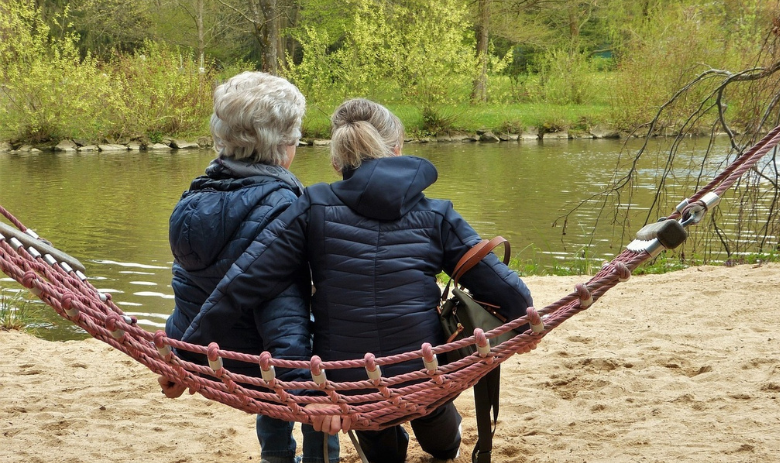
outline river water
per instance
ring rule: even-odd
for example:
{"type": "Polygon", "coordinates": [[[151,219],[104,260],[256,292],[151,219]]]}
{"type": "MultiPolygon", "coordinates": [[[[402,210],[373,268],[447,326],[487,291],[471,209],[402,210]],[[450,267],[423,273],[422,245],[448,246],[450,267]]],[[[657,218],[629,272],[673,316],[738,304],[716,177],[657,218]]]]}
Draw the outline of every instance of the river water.
{"type": "MultiPolygon", "coordinates": [[[[171,257],[167,239],[167,222],[171,210],[193,177],[200,175],[214,155],[209,149],[196,151],[97,153],[0,153],[0,204],[38,234],[83,263],[94,286],[111,294],[123,311],[138,318],[140,325],[152,331],[162,327],[172,308],[171,257]]],[[[631,141],[627,150],[619,140],[548,140],[490,144],[472,143],[407,144],[404,153],[428,158],[439,170],[439,180],[426,191],[429,197],[452,199],[455,207],[483,237],[504,236],[511,242],[514,257],[520,265],[545,270],[566,266],[578,258],[581,265],[597,265],[619,253],[630,238],[622,238],[602,215],[600,200],[590,197],[602,191],[611,181],[619,158],[639,146],[641,140],[631,141]],[[564,235],[561,217],[580,203],[584,204],[569,217],[564,235]]],[[[704,140],[687,148],[688,158],[678,164],[663,189],[675,205],[696,190],[684,191],[702,164],[714,173],[727,156],[703,158],[704,140]]],[[[338,180],[329,164],[327,147],[300,147],[292,169],[305,184],[338,180]]],[[[632,231],[641,227],[660,177],[660,168],[650,159],[639,167],[636,194],[630,199],[631,213],[627,215],[636,225],[632,231]]],[[[85,335],[52,312],[44,326],[45,336],[54,339],[80,338],[85,335]]],[[[0,289],[5,294],[20,291],[20,286],[8,278],[0,279],[0,289]]]]}

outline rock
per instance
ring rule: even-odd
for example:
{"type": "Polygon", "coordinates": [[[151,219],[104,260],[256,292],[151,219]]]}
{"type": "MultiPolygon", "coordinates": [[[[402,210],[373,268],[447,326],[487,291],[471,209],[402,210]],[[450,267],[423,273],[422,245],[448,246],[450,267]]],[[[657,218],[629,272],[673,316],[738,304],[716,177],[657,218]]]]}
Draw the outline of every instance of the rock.
{"type": "Polygon", "coordinates": [[[469,135],[460,134],[456,135],[453,135],[450,137],[452,142],[471,142],[476,141],[474,136],[469,135]]]}
{"type": "Polygon", "coordinates": [[[150,145],[147,145],[146,149],[149,150],[166,150],[170,151],[171,147],[165,144],[161,143],[154,143],[150,145]]]}
{"type": "Polygon", "coordinates": [[[200,147],[197,142],[193,142],[181,140],[172,140],[170,147],[176,149],[199,149],[200,147]]]}
{"type": "Polygon", "coordinates": [[[570,138],[569,133],[566,131],[560,131],[556,132],[550,132],[546,133],[543,135],[543,139],[556,139],[561,140],[570,138]]]}
{"type": "Polygon", "coordinates": [[[127,144],[127,148],[128,150],[137,151],[142,150],[143,146],[140,142],[136,141],[132,141],[127,144]]]}
{"type": "Polygon", "coordinates": [[[330,144],[330,140],[324,139],[316,139],[312,141],[313,146],[329,146],[330,144]]]}
{"type": "Polygon", "coordinates": [[[78,148],[79,153],[80,152],[87,152],[98,151],[99,149],[97,145],[83,145],[78,148]]]}
{"type": "Polygon", "coordinates": [[[7,152],[12,150],[11,144],[9,142],[5,141],[1,142],[0,143],[0,152],[7,152]]]}
{"type": "Polygon", "coordinates": [[[198,145],[202,148],[209,148],[213,147],[213,137],[202,136],[198,137],[197,141],[198,145]]]}
{"type": "Polygon", "coordinates": [[[54,147],[54,151],[67,152],[73,152],[77,151],[77,146],[75,142],[71,140],[62,140],[54,147]]]}
{"type": "Polygon", "coordinates": [[[519,135],[519,140],[537,140],[540,138],[538,128],[536,127],[529,127],[525,129],[519,135]]]}
{"type": "Polygon", "coordinates": [[[599,139],[616,139],[620,138],[620,134],[618,131],[605,126],[600,125],[596,125],[590,129],[590,133],[594,138],[599,139]]]}
{"type": "Polygon", "coordinates": [[[496,143],[501,141],[499,137],[494,134],[490,131],[486,131],[479,135],[479,141],[481,142],[492,143],[496,143]]]}
{"type": "Polygon", "coordinates": [[[499,137],[500,140],[505,142],[508,141],[516,141],[520,138],[518,134],[500,134],[499,137]]]}
{"type": "Polygon", "coordinates": [[[578,130],[574,130],[569,132],[569,138],[572,139],[595,139],[595,137],[590,133],[586,131],[578,130]]]}
{"type": "Polygon", "coordinates": [[[129,148],[125,145],[117,144],[99,144],[98,147],[99,151],[103,152],[116,151],[127,151],[128,149],[129,148]]]}

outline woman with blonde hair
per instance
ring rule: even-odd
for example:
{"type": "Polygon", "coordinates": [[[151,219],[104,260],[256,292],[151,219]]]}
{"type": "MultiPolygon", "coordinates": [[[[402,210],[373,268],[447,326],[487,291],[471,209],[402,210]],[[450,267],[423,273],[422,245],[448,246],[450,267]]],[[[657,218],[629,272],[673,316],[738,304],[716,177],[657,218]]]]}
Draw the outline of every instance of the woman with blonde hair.
{"type": "MultiPolygon", "coordinates": [[[[400,120],[383,106],[365,99],[352,99],[342,104],[332,116],[331,162],[344,178],[339,182],[309,186],[299,200],[261,233],[219,284],[185,334],[185,340],[205,345],[232,328],[223,322],[244,310],[252,310],[251,303],[274,297],[301,259],[309,262],[316,291],[312,299],[314,343],[312,351],[326,361],[364,358],[366,351],[382,357],[418,349],[423,343],[442,344],[445,340],[436,309],[441,293],[436,278],[441,271],[451,273],[459,259],[482,238],[452,207],[452,202],[427,198],[422,191],[437,180],[436,168],[426,159],[401,155],[404,129],[400,120]]],[[[508,319],[520,318],[532,303],[530,292],[518,276],[491,254],[462,277],[461,282],[480,300],[497,305],[508,319]]],[[[427,415],[411,421],[411,427],[422,449],[438,460],[452,460],[459,454],[461,417],[451,401],[427,415]]],[[[357,431],[358,439],[370,463],[402,463],[406,458],[409,436],[401,425],[378,431],[357,431]]],[[[387,377],[423,369],[421,359],[382,367],[387,377]]],[[[337,414],[318,418],[314,428],[334,434],[343,426],[337,414]]],[[[357,369],[329,371],[333,381],[355,381],[365,379],[357,369]]]]}

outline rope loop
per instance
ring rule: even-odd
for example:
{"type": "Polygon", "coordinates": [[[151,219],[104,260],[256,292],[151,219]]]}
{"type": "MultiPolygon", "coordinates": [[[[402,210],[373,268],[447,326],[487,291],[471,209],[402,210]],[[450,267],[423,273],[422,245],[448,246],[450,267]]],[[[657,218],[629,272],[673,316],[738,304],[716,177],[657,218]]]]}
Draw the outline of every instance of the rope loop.
{"type": "Polygon", "coordinates": [[[311,366],[310,368],[312,377],[315,382],[320,388],[324,388],[326,386],[327,380],[324,369],[321,368],[322,361],[320,357],[316,355],[313,355],[310,362],[311,366]]]}
{"type": "Polygon", "coordinates": [[[267,351],[263,351],[260,356],[259,363],[262,379],[268,383],[272,386],[276,378],[275,373],[275,368],[270,362],[273,356],[267,351]]]}
{"type": "Polygon", "coordinates": [[[545,326],[537,310],[533,307],[527,307],[527,315],[529,323],[533,332],[537,334],[541,333],[545,330],[545,326]]]}
{"type": "Polygon", "coordinates": [[[594,301],[590,290],[586,284],[579,283],[574,286],[578,294],[580,301],[580,309],[586,309],[592,305],[594,301]]]}
{"type": "Polygon", "coordinates": [[[105,327],[109,330],[111,334],[115,339],[120,340],[124,337],[125,331],[121,329],[116,325],[122,320],[117,314],[111,314],[106,317],[105,322],[105,327]]]}
{"type": "Polygon", "coordinates": [[[160,356],[167,361],[170,360],[170,356],[172,355],[172,350],[170,346],[165,344],[163,340],[167,334],[162,330],[157,330],[154,335],[153,341],[155,346],[157,349],[160,356]]]}
{"type": "Polygon", "coordinates": [[[34,282],[37,278],[37,274],[33,271],[29,270],[24,273],[24,274],[21,282],[24,287],[28,289],[32,289],[34,286],[34,282]]]}
{"type": "Polygon", "coordinates": [[[214,372],[219,372],[223,367],[223,363],[222,358],[218,355],[219,349],[219,345],[215,342],[213,342],[208,345],[207,350],[207,356],[209,365],[214,372]]]}
{"type": "Polygon", "coordinates": [[[438,360],[433,351],[431,344],[426,342],[427,343],[423,343],[421,347],[423,355],[423,361],[428,373],[432,375],[435,373],[438,368],[438,360]]]}
{"type": "Polygon", "coordinates": [[[488,340],[484,332],[481,328],[475,328],[474,333],[477,349],[479,356],[484,358],[487,357],[490,352],[490,345],[488,340]]]}
{"type": "Polygon", "coordinates": [[[367,373],[368,378],[376,385],[378,385],[381,379],[381,368],[376,364],[375,359],[375,355],[372,353],[366,353],[364,357],[365,364],[365,368],[367,373]]]}
{"type": "Polygon", "coordinates": [[[631,271],[625,263],[621,262],[616,262],[614,266],[615,270],[620,282],[628,281],[631,275],[631,271]]]}

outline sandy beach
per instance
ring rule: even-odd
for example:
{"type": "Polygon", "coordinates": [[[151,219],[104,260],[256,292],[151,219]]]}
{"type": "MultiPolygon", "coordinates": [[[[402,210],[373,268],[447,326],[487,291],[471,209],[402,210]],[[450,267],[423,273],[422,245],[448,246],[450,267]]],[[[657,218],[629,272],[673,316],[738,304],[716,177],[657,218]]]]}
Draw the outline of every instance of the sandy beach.
{"type": "MultiPolygon", "coordinates": [[[[594,305],[549,334],[534,352],[512,357],[503,365],[501,410],[492,459],[495,463],[538,462],[780,462],[780,263],[731,267],[698,267],[663,275],[634,276],[612,289],[594,305]]],[[[48,342],[20,332],[0,332],[0,462],[121,462],[176,463],[258,462],[260,453],[254,431],[254,416],[195,395],[167,400],[160,392],[155,373],[100,341],[48,342]]],[[[587,281],[587,277],[526,277],[537,307],[548,305],[573,290],[575,284],[587,281]]],[[[464,438],[458,463],[468,463],[476,437],[471,393],[464,393],[456,402],[464,418],[464,438]]],[[[360,462],[348,436],[342,434],[342,463],[360,462]]],[[[427,463],[429,459],[412,440],[407,463],[427,463]]]]}

